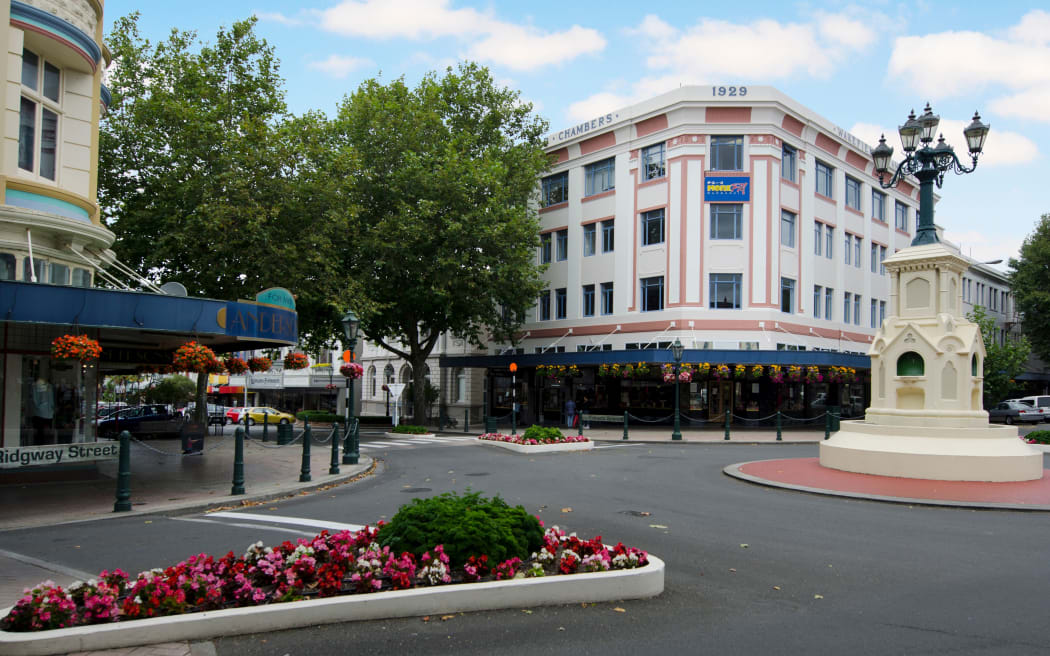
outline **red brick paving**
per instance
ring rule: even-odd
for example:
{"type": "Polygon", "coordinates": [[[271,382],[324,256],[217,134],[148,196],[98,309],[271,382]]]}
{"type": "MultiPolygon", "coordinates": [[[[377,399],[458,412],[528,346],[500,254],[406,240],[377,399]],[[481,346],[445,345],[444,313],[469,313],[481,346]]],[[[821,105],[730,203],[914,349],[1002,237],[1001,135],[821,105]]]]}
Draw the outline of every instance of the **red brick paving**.
{"type": "Polygon", "coordinates": [[[818,458],[796,458],[750,462],[740,466],[739,472],[772,482],[818,489],[834,493],[931,500],[936,501],[987,504],[1050,505],[1050,478],[1044,469],[1043,479],[1023,482],[983,482],[949,481],[892,477],[847,472],[820,466],[818,458]]]}

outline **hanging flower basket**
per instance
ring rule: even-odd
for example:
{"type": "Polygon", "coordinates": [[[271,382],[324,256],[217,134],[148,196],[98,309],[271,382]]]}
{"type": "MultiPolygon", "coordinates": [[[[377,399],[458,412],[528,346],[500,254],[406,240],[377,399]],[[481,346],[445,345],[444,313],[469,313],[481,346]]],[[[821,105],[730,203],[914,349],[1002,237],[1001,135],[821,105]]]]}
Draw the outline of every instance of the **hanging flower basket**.
{"type": "Polygon", "coordinates": [[[641,378],[649,376],[651,370],[649,364],[643,362],[639,362],[634,365],[633,377],[637,378],[641,378]]]}
{"type": "Polygon", "coordinates": [[[250,371],[254,373],[266,372],[271,369],[272,365],[271,359],[267,357],[253,357],[248,360],[247,364],[250,371]]]}
{"type": "Polygon", "coordinates": [[[209,374],[221,374],[225,372],[225,367],[222,361],[216,358],[214,358],[206,364],[205,372],[209,374]]]}
{"type": "Polygon", "coordinates": [[[678,372],[678,378],[679,382],[688,383],[692,382],[692,371],[688,370],[678,372]]]}
{"type": "Polygon", "coordinates": [[[284,361],[284,368],[290,370],[300,370],[309,367],[309,359],[305,354],[297,352],[292,352],[285,356],[284,361]]]}
{"type": "Polygon", "coordinates": [[[765,373],[764,367],[761,365],[753,365],[748,371],[750,379],[755,380],[760,379],[765,373]]]}
{"type": "Polygon", "coordinates": [[[802,368],[796,365],[792,365],[788,367],[787,375],[787,379],[792,382],[798,382],[802,380],[802,368]]]}
{"type": "Polygon", "coordinates": [[[611,364],[601,364],[598,368],[598,375],[602,377],[620,377],[621,369],[621,365],[616,363],[611,364]]]}
{"type": "Polygon", "coordinates": [[[227,372],[234,375],[238,375],[243,374],[248,371],[249,368],[247,363],[242,358],[236,357],[229,357],[223,360],[223,364],[227,372]]]}
{"type": "Polygon", "coordinates": [[[734,378],[738,379],[742,379],[746,378],[748,373],[746,365],[739,364],[734,366],[734,378]]]}
{"type": "Polygon", "coordinates": [[[806,369],[805,378],[805,382],[810,383],[818,383],[823,381],[823,377],[819,370],[818,366],[808,366],[806,369]]]}
{"type": "Polygon", "coordinates": [[[713,377],[717,380],[721,380],[728,379],[731,375],[731,371],[728,365],[724,364],[719,364],[711,369],[713,377]]]}
{"type": "Polygon", "coordinates": [[[632,378],[635,372],[633,364],[624,364],[620,369],[620,375],[624,378],[632,378]]]}
{"type": "Polygon", "coordinates": [[[177,348],[173,356],[173,366],[175,370],[202,373],[207,373],[212,362],[217,360],[215,354],[210,348],[195,341],[191,341],[177,348]]]}
{"type": "Polygon", "coordinates": [[[770,365],[768,369],[768,374],[771,382],[776,383],[784,383],[784,372],[783,368],[779,365],[770,365]]]}
{"type": "Polygon", "coordinates": [[[349,379],[353,380],[361,378],[363,375],[363,367],[360,363],[352,362],[342,365],[340,368],[340,374],[349,379]]]}
{"type": "Polygon", "coordinates": [[[75,336],[67,334],[54,339],[51,344],[51,357],[57,360],[75,360],[85,363],[93,361],[100,357],[102,350],[98,342],[86,335],[79,335],[75,336]]]}
{"type": "Polygon", "coordinates": [[[568,375],[572,377],[581,377],[581,372],[577,365],[569,365],[567,369],[568,375]]]}
{"type": "Polygon", "coordinates": [[[695,376],[701,378],[705,378],[709,376],[711,372],[711,367],[710,363],[703,362],[705,363],[699,363],[695,368],[695,376]]]}

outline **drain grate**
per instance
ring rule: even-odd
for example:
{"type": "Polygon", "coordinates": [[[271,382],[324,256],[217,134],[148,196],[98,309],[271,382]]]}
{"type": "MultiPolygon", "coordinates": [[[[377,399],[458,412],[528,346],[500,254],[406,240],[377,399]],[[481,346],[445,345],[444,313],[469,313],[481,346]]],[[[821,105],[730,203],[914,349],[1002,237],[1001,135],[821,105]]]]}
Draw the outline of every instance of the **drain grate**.
{"type": "Polygon", "coordinates": [[[465,476],[474,477],[487,476],[491,474],[488,472],[477,472],[475,473],[469,473],[465,474],[465,476]]]}
{"type": "Polygon", "coordinates": [[[432,491],[432,488],[424,487],[416,487],[414,488],[408,488],[400,490],[403,493],[416,493],[427,492],[432,491]]]}

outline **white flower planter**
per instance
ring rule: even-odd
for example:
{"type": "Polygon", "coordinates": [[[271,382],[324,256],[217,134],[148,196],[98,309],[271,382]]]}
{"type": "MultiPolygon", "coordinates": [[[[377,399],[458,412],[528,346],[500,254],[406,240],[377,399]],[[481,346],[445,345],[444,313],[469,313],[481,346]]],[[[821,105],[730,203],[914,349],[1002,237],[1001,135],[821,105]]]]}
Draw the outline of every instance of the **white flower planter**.
{"type": "Polygon", "coordinates": [[[475,443],[485,445],[499,447],[519,453],[527,454],[553,452],[590,450],[594,448],[594,442],[590,440],[583,442],[570,442],[554,444],[546,444],[528,445],[489,440],[485,440],[478,438],[475,443]]]}
{"type": "Polygon", "coordinates": [[[417,434],[403,433],[385,432],[384,434],[386,438],[391,439],[420,438],[426,438],[433,437],[436,435],[432,433],[417,434]]]}
{"type": "Polygon", "coordinates": [[[29,633],[0,632],[0,654],[15,656],[66,654],[72,652],[93,651],[167,642],[207,640],[215,637],[275,631],[331,623],[534,606],[646,598],[660,595],[664,588],[664,562],[649,554],[649,565],[637,569],[427,587],[222,610],[29,633]]]}

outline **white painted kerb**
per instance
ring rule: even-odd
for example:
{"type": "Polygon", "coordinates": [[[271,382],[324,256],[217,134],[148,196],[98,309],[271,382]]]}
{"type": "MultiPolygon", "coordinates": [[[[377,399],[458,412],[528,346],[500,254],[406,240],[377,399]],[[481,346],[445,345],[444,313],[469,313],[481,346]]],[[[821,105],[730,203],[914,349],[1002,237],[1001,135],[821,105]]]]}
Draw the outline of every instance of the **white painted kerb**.
{"type": "Polygon", "coordinates": [[[499,447],[519,453],[523,453],[527,454],[534,453],[590,450],[594,448],[594,442],[590,440],[583,442],[569,442],[554,444],[544,444],[530,445],[482,439],[477,437],[476,443],[479,444],[499,447]]]}
{"type": "Polygon", "coordinates": [[[178,641],[204,640],[222,636],[267,632],[331,623],[534,606],[647,598],[661,594],[664,588],[664,562],[649,554],[649,565],[635,569],[418,588],[222,610],[30,633],[0,632],[0,654],[7,656],[54,655],[178,641]]]}

